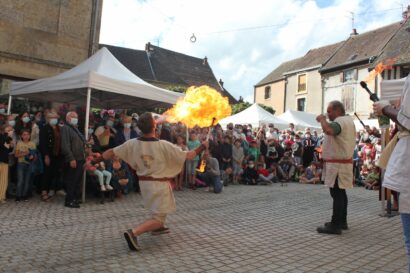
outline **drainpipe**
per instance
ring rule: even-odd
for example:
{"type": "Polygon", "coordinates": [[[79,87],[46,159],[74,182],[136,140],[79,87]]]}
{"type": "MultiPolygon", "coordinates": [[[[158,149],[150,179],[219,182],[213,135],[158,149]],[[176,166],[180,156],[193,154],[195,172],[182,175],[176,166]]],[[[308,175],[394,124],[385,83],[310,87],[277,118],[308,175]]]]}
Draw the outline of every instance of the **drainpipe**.
{"type": "Polygon", "coordinates": [[[283,113],[286,112],[286,108],[287,92],[287,88],[288,82],[287,78],[285,78],[285,82],[284,95],[284,102],[283,109],[283,113]]]}
{"type": "Polygon", "coordinates": [[[89,56],[93,55],[95,52],[98,46],[96,39],[97,31],[97,25],[100,7],[100,0],[93,0],[92,4],[91,23],[90,30],[90,34],[89,39],[90,37],[89,50],[89,56]]]}

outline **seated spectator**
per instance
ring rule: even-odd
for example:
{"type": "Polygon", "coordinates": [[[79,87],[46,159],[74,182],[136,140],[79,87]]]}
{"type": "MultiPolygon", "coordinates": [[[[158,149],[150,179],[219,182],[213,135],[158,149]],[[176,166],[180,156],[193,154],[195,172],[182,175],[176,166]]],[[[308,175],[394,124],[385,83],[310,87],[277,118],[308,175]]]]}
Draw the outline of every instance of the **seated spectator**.
{"type": "Polygon", "coordinates": [[[270,185],[277,181],[276,170],[276,168],[272,169],[270,168],[269,170],[265,168],[264,169],[264,165],[259,163],[258,166],[257,172],[258,174],[258,184],[261,185],[270,185]]]}
{"type": "Polygon", "coordinates": [[[281,160],[279,161],[278,172],[282,181],[286,181],[287,182],[291,180],[295,173],[296,168],[295,164],[293,160],[290,156],[289,152],[285,152],[285,153],[281,160]]]}
{"type": "Polygon", "coordinates": [[[107,163],[107,169],[112,175],[112,180],[111,184],[112,184],[118,198],[121,198],[123,193],[127,195],[130,191],[131,186],[132,176],[127,164],[122,160],[116,156],[112,159],[112,160],[107,163]]]}
{"type": "Polygon", "coordinates": [[[315,164],[312,164],[306,168],[304,172],[299,178],[299,182],[303,184],[316,184],[320,183],[320,177],[321,173],[320,172],[317,168],[315,164]]]}
{"type": "Polygon", "coordinates": [[[220,172],[219,163],[217,159],[213,157],[211,153],[209,151],[205,151],[203,155],[203,159],[206,160],[206,171],[203,173],[198,175],[200,179],[206,182],[207,186],[206,191],[209,191],[211,186],[213,189],[214,193],[218,193],[222,192],[223,186],[223,185],[220,178],[220,172]]]}
{"type": "MultiPolygon", "coordinates": [[[[87,168],[85,169],[88,171],[96,176],[97,176],[101,191],[107,191],[113,190],[113,189],[110,184],[111,179],[112,175],[110,172],[105,169],[105,165],[104,162],[101,162],[93,165],[89,164],[86,164],[87,168]],[[104,179],[105,176],[105,181],[104,179]]],[[[91,149],[92,148],[88,148],[88,155],[86,159],[87,162],[90,162],[101,156],[99,153],[93,153],[91,149]]]]}
{"type": "Polygon", "coordinates": [[[245,168],[243,172],[242,179],[243,177],[243,183],[246,185],[257,185],[257,183],[258,177],[259,177],[253,161],[249,161],[245,168]]]}
{"type": "Polygon", "coordinates": [[[377,190],[379,189],[380,175],[380,168],[373,165],[371,165],[368,173],[364,181],[364,185],[366,189],[373,190],[377,190]]]}
{"type": "Polygon", "coordinates": [[[232,175],[233,171],[232,167],[228,166],[225,170],[221,170],[221,182],[222,182],[224,186],[228,186],[230,182],[231,184],[232,182],[232,175]]]}

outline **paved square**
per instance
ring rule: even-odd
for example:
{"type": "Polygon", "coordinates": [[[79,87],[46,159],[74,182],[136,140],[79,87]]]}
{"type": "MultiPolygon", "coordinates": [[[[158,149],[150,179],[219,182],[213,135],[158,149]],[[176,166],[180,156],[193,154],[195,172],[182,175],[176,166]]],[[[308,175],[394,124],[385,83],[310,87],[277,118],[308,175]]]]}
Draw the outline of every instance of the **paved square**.
{"type": "Polygon", "coordinates": [[[329,220],[331,213],[331,199],[327,189],[322,185],[303,185],[292,183],[285,187],[276,184],[272,186],[228,186],[221,195],[199,191],[176,192],[177,213],[169,217],[168,225],[171,229],[171,234],[156,236],[144,235],[139,239],[144,251],[138,252],[129,251],[122,234],[124,230],[131,227],[145,219],[147,212],[142,208],[140,195],[132,194],[113,203],[99,204],[92,198],[79,209],[70,209],[63,207],[61,199],[46,204],[36,200],[17,204],[12,201],[0,206],[0,272],[170,272],[315,272],[319,273],[330,272],[407,272],[407,262],[401,224],[399,217],[389,219],[378,216],[381,204],[377,201],[377,192],[357,188],[348,191],[349,202],[348,221],[350,229],[339,236],[316,234],[316,227],[329,220]]]}

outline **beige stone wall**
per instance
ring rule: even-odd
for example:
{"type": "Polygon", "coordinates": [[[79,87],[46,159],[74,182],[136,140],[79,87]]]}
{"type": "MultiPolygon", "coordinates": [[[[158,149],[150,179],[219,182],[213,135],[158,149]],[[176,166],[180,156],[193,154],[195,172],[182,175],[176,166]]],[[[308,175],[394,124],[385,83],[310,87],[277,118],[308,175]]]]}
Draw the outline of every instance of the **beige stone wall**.
{"type": "Polygon", "coordinates": [[[321,76],[317,69],[310,71],[306,71],[295,74],[289,75],[287,79],[288,83],[286,89],[286,110],[297,110],[297,100],[300,98],[306,98],[306,103],[305,112],[316,114],[322,113],[322,91],[321,76]],[[306,92],[298,92],[298,76],[302,74],[306,74],[306,92]]]}
{"type": "Polygon", "coordinates": [[[284,111],[284,98],[285,82],[286,81],[282,80],[267,85],[256,87],[255,88],[255,96],[254,100],[256,104],[257,103],[272,107],[276,112],[275,113],[276,116],[282,114],[284,111]],[[270,85],[271,89],[271,96],[269,99],[265,99],[265,87],[270,85]]]}
{"type": "Polygon", "coordinates": [[[82,62],[89,56],[91,45],[98,46],[100,22],[101,21],[102,1],[88,0],[0,0],[0,77],[35,79],[55,75],[82,62]],[[91,27],[93,20],[93,14],[96,14],[95,24],[97,31],[92,35],[91,27]]]}

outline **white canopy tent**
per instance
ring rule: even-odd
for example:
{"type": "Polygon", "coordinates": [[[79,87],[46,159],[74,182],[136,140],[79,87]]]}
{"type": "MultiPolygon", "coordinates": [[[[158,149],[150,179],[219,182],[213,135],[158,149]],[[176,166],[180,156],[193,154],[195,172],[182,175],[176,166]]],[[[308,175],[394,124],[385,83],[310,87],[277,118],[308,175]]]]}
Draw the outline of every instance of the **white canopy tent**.
{"type": "Polygon", "coordinates": [[[52,77],[25,82],[13,82],[11,86],[10,95],[28,98],[34,100],[44,100],[77,104],[83,104],[88,93],[87,91],[93,89],[93,94],[90,98],[93,106],[107,108],[124,108],[141,105],[150,106],[163,103],[174,104],[182,94],[162,89],[147,83],[131,72],[116,59],[106,48],[102,48],[92,56],[77,66],[67,71],[52,77]]]}
{"type": "MultiPolygon", "coordinates": [[[[70,103],[81,105],[86,103],[85,124],[85,135],[88,136],[88,129],[90,108],[90,104],[96,107],[111,108],[126,108],[140,106],[149,107],[166,104],[175,104],[178,98],[184,95],[182,94],[162,89],[147,83],[131,72],[116,59],[106,48],[102,48],[92,56],[77,66],[67,71],[55,76],[47,78],[24,82],[13,82],[10,91],[8,110],[10,114],[12,98],[16,96],[23,97],[34,100],[70,103]]],[[[83,190],[83,200],[85,200],[85,190],[83,190]]],[[[85,189],[85,183],[83,183],[83,189],[85,189]]]]}
{"type": "Polygon", "coordinates": [[[316,115],[305,112],[289,110],[277,117],[287,122],[287,124],[292,123],[296,126],[295,127],[299,129],[306,128],[321,129],[321,128],[320,124],[316,121],[316,115]]]}
{"type": "Polygon", "coordinates": [[[276,128],[282,129],[287,128],[288,124],[287,122],[280,119],[276,117],[255,103],[251,106],[244,110],[234,115],[228,117],[219,121],[219,124],[224,128],[226,128],[226,125],[230,123],[237,124],[250,124],[254,127],[260,127],[264,124],[268,125],[269,123],[273,123],[276,128]]]}
{"type": "Polygon", "coordinates": [[[392,101],[400,99],[400,98],[402,94],[406,79],[407,78],[401,78],[403,79],[393,80],[383,80],[381,83],[381,95],[380,99],[383,100],[387,100],[392,101]]]}

